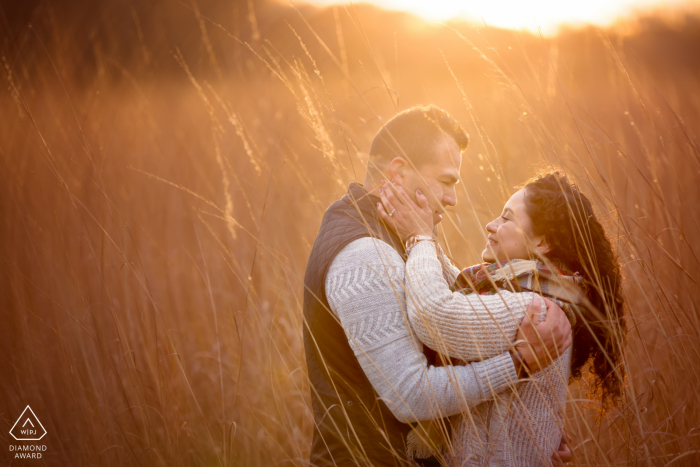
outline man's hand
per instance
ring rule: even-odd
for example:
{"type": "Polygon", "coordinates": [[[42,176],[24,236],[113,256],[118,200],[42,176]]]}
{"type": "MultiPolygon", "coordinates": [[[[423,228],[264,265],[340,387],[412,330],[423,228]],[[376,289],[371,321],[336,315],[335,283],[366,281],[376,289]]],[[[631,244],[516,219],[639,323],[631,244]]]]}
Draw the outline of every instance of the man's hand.
{"type": "Polygon", "coordinates": [[[525,363],[530,371],[534,372],[548,365],[554,359],[561,355],[572,343],[571,326],[563,310],[551,300],[536,295],[533,299],[522,322],[515,341],[524,341],[515,345],[515,349],[520,352],[525,363]],[[538,324],[540,316],[542,299],[544,299],[547,309],[546,317],[544,321],[538,324]]]}
{"type": "Polygon", "coordinates": [[[552,458],[552,463],[553,467],[564,467],[565,463],[572,461],[572,455],[568,445],[571,441],[571,437],[564,431],[559,447],[557,451],[553,453],[552,458]]]}

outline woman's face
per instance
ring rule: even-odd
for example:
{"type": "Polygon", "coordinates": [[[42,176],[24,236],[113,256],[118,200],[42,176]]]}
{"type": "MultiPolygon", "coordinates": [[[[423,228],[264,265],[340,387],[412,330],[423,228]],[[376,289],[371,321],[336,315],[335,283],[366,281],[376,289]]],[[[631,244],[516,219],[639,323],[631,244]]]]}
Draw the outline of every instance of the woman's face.
{"type": "Polygon", "coordinates": [[[488,237],[487,243],[482,255],[483,262],[503,262],[515,259],[530,259],[535,256],[534,251],[544,256],[549,250],[543,237],[532,235],[531,220],[526,210],[525,201],[525,190],[520,190],[513,195],[505,205],[501,215],[486,225],[488,237]]]}

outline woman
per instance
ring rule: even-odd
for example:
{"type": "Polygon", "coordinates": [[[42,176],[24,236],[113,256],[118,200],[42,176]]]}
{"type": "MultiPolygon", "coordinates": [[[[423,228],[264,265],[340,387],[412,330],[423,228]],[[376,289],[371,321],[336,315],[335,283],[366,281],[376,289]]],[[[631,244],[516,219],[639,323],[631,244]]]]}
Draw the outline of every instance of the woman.
{"type": "Polygon", "coordinates": [[[488,242],[481,256],[487,264],[474,266],[461,272],[450,266],[455,281],[450,285],[445,278],[445,261],[433,236],[432,213],[424,196],[418,190],[415,203],[398,187],[384,185],[381,195],[384,206],[377,208],[385,221],[393,225],[407,245],[406,281],[409,319],[418,336],[424,344],[443,355],[467,361],[478,361],[511,349],[525,307],[510,302],[513,296],[529,299],[526,294],[510,294],[502,291],[539,293],[557,301],[570,315],[574,344],[542,371],[533,371],[527,381],[497,395],[493,401],[482,403],[454,420],[451,451],[459,465],[548,465],[561,439],[563,427],[561,417],[569,378],[580,379],[584,365],[590,362],[594,393],[604,409],[620,399],[624,374],[621,365],[621,349],[625,339],[624,304],[622,296],[620,267],[612,246],[587,197],[561,173],[553,172],[535,177],[509,199],[499,217],[487,224],[488,242]],[[498,293],[508,297],[503,307],[481,315],[471,304],[483,293],[498,293]]]}

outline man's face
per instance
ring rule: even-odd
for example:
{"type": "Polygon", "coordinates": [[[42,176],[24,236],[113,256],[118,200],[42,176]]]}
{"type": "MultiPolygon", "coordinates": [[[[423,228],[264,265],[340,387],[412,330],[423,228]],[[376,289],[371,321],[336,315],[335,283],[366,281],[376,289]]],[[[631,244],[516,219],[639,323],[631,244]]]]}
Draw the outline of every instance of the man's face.
{"type": "Polygon", "coordinates": [[[441,219],[440,214],[444,213],[446,207],[455,205],[457,201],[456,196],[456,185],[459,180],[459,173],[461,162],[461,151],[454,139],[448,137],[440,140],[433,145],[432,155],[426,155],[429,162],[424,164],[416,170],[407,167],[401,179],[401,184],[414,201],[416,189],[420,189],[427,198],[430,206],[433,211],[433,221],[435,226],[441,219]]]}

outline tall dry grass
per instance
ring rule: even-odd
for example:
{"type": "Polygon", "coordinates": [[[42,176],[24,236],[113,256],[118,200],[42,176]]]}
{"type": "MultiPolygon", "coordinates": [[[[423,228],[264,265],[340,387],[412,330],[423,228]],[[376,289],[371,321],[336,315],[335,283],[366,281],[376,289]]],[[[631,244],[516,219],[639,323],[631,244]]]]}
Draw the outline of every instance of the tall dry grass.
{"type": "Polygon", "coordinates": [[[696,465],[700,460],[700,333],[698,187],[700,159],[697,131],[700,120],[698,17],[691,13],[663,20],[650,16],[606,30],[563,31],[554,38],[463,24],[429,25],[410,16],[362,7],[339,7],[321,11],[257,2],[37,2],[2,6],[2,78],[0,125],[2,240],[0,409],[5,445],[13,442],[7,432],[28,403],[47,429],[47,451],[37,465],[306,465],[313,422],[301,338],[302,272],[324,209],[354,180],[364,179],[365,154],[376,130],[399,109],[430,101],[453,113],[473,137],[463,163],[459,205],[443,223],[447,247],[460,266],[476,263],[484,241],[483,225],[498,213],[515,186],[548,164],[564,168],[593,199],[621,252],[629,314],[629,343],[625,351],[627,395],[622,406],[599,417],[596,402],[587,399],[587,378],[572,385],[566,416],[577,465],[696,465]]]}

